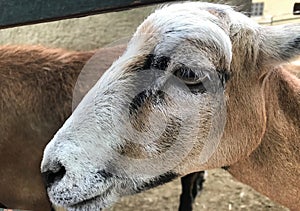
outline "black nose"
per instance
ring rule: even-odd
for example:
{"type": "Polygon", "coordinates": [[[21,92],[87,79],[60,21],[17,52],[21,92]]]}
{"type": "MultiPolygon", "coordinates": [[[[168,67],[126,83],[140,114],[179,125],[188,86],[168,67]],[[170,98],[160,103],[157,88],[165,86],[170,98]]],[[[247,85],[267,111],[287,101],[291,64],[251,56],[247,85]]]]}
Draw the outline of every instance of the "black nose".
{"type": "Polygon", "coordinates": [[[57,181],[61,180],[64,176],[66,172],[65,167],[61,165],[57,165],[60,167],[55,171],[49,170],[45,172],[42,173],[42,177],[45,185],[47,188],[51,186],[55,181],[57,181]]]}

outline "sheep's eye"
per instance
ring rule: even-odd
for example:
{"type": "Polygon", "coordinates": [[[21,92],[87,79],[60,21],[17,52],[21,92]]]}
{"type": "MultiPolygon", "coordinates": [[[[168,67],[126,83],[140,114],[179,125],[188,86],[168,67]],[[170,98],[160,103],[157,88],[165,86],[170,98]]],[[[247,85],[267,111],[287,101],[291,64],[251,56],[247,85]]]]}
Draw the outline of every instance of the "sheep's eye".
{"type": "Polygon", "coordinates": [[[204,81],[210,76],[204,75],[200,76],[190,69],[183,67],[179,68],[178,68],[174,71],[174,75],[183,81],[188,87],[191,91],[193,93],[203,93],[207,91],[205,87],[204,86],[204,81]]]}

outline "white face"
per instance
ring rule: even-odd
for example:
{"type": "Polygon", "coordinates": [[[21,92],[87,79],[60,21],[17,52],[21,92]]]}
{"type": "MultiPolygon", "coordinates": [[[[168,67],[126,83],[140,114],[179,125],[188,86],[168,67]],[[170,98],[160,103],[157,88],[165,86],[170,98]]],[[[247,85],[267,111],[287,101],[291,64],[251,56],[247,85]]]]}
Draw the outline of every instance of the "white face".
{"type": "Polygon", "coordinates": [[[49,184],[48,193],[51,201],[55,204],[65,206],[70,210],[97,210],[109,206],[122,196],[139,192],[156,186],[193,171],[207,161],[218,145],[224,126],[226,113],[224,92],[226,75],[231,61],[231,43],[226,31],[222,26],[221,20],[205,9],[232,10],[228,7],[201,3],[186,3],[162,8],[150,16],[138,29],[128,46],[127,50],[121,58],[113,64],[86,96],[71,116],[46,147],[42,164],[42,171],[47,176],[49,184]]]}

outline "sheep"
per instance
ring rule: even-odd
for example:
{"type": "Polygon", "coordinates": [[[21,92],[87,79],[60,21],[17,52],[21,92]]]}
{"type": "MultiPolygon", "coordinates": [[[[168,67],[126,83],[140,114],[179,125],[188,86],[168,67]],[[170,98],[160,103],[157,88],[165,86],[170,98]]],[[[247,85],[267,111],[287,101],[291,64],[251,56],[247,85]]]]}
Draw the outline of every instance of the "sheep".
{"type": "MultiPolygon", "coordinates": [[[[95,51],[83,52],[68,51],[60,49],[51,49],[39,46],[1,46],[0,49],[0,124],[0,157],[1,165],[0,172],[1,176],[0,183],[0,199],[1,207],[16,208],[32,210],[50,210],[50,205],[42,180],[39,169],[44,147],[49,141],[55,132],[72,112],[72,104],[73,90],[79,74],[87,61],[94,55],[95,51]]],[[[105,48],[97,51],[98,72],[95,77],[100,77],[103,73],[124,50],[123,46],[105,48]]],[[[86,90],[79,94],[84,95],[86,90]]]]}
{"type": "Polygon", "coordinates": [[[125,52],[103,75],[83,99],[45,148],[40,171],[47,182],[47,192],[52,203],[66,207],[70,210],[97,210],[110,206],[122,196],[134,194],[161,185],[174,179],[194,172],[223,167],[237,179],[277,202],[293,210],[299,210],[300,144],[300,79],[278,66],[300,55],[300,24],[277,26],[262,26],[228,6],[198,2],[187,2],[162,7],[149,16],[139,27],[129,43],[125,52]]]}

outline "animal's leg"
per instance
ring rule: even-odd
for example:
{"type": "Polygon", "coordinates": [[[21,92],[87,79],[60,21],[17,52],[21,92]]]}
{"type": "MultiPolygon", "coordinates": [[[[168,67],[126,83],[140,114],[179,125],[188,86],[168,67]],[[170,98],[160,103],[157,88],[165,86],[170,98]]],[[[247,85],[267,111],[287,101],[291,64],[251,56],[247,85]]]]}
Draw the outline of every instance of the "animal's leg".
{"type": "Polygon", "coordinates": [[[182,193],[180,197],[180,200],[179,211],[192,211],[193,203],[196,196],[197,196],[198,190],[202,190],[204,179],[204,171],[199,171],[201,172],[197,172],[189,174],[181,178],[182,189],[182,193]]]}
{"type": "Polygon", "coordinates": [[[192,192],[193,198],[194,199],[195,199],[199,191],[199,193],[201,192],[203,188],[203,184],[205,181],[205,172],[203,171],[201,171],[199,172],[194,173],[198,175],[198,176],[195,175],[196,178],[195,179],[192,192]]]}

